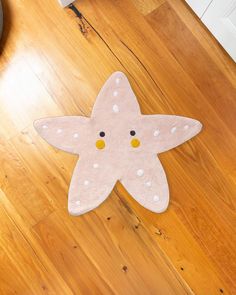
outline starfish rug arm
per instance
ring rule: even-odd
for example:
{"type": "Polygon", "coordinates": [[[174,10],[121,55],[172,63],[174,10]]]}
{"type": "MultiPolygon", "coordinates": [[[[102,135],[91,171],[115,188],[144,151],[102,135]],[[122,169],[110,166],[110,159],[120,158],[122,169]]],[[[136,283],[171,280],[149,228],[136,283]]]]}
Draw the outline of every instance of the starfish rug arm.
{"type": "Polygon", "coordinates": [[[115,72],[110,76],[101,89],[97,97],[92,113],[92,118],[101,118],[101,117],[105,120],[110,120],[115,116],[120,118],[120,116],[127,115],[131,116],[132,115],[136,116],[141,114],[139,105],[136,97],[127,78],[124,73],[120,72],[115,72]]]}
{"type": "Polygon", "coordinates": [[[71,181],[69,190],[68,205],[68,210],[71,215],[77,216],[85,213],[97,207],[108,197],[112,190],[117,180],[115,173],[112,173],[112,168],[109,163],[107,163],[100,157],[97,158],[92,156],[87,158],[80,158],[75,167],[71,181]]]}
{"type": "Polygon", "coordinates": [[[200,132],[202,128],[202,124],[197,120],[185,117],[180,116],[168,115],[143,115],[141,119],[141,125],[144,126],[144,132],[146,133],[142,135],[147,137],[146,144],[146,151],[158,153],[164,152],[177,146],[192,138],[200,132]]]}
{"type": "Polygon", "coordinates": [[[128,168],[125,172],[123,176],[120,180],[123,185],[134,199],[144,207],[156,213],[164,212],[167,208],[169,203],[169,190],[167,181],[165,173],[163,168],[159,160],[156,155],[149,156],[143,157],[137,157],[136,159],[132,159],[128,168]]]}
{"type": "Polygon", "coordinates": [[[40,119],[34,122],[34,126],[40,136],[50,144],[57,148],[70,153],[79,154],[80,149],[81,149],[84,142],[84,138],[86,138],[86,130],[89,122],[89,118],[80,116],[64,116],[62,117],[52,117],[40,119]]]}

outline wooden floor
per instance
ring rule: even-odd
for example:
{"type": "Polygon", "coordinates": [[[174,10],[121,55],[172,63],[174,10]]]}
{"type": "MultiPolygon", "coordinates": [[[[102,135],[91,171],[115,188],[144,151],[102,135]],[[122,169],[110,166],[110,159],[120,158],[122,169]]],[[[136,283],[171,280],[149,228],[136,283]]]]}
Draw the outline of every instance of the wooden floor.
{"type": "Polygon", "coordinates": [[[55,0],[4,0],[5,25],[0,62],[0,295],[52,294],[61,295],[79,294],[156,295],[181,294],[236,294],[236,97],[236,68],[234,63],[184,3],[180,0],[80,0],[75,3],[84,16],[83,23],[68,9],[62,9],[55,0]],[[200,120],[204,126],[203,132],[191,141],[160,156],[168,177],[171,195],[170,207],[166,213],[158,215],[148,211],[136,203],[119,183],[115,188],[108,200],[97,209],[80,217],[69,217],[67,210],[67,192],[71,174],[77,158],[52,148],[37,135],[32,126],[34,120],[42,117],[61,115],[89,115],[99,89],[111,73],[119,69],[127,74],[136,93],[143,113],[148,114],[160,113],[184,115],[200,120]]]}

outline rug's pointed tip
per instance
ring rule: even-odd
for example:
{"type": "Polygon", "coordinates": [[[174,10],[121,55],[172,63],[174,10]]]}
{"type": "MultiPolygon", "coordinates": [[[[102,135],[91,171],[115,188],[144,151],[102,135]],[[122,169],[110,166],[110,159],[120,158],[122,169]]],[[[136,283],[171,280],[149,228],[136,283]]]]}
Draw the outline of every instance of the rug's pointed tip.
{"type": "Polygon", "coordinates": [[[196,128],[197,126],[196,134],[200,133],[202,131],[203,127],[203,125],[200,121],[196,120],[196,128]]]}
{"type": "Polygon", "coordinates": [[[39,125],[41,124],[42,120],[43,119],[36,119],[33,123],[34,130],[35,129],[38,133],[39,129],[39,125]]]}
{"type": "Polygon", "coordinates": [[[162,206],[161,205],[158,209],[157,207],[154,212],[158,214],[160,214],[166,212],[169,206],[169,196],[167,200],[162,206]]]}
{"type": "Polygon", "coordinates": [[[78,216],[82,214],[80,208],[76,207],[71,207],[73,206],[68,205],[68,211],[70,215],[74,216],[78,216]]]}
{"type": "Polygon", "coordinates": [[[96,208],[101,204],[99,203],[98,203],[95,205],[90,205],[92,206],[87,205],[85,206],[81,206],[79,200],[78,202],[77,200],[78,204],[74,204],[70,202],[68,202],[68,206],[67,208],[70,215],[75,216],[79,216],[84,214],[96,208]]]}
{"type": "Polygon", "coordinates": [[[114,72],[109,76],[112,77],[122,77],[122,76],[127,78],[126,74],[124,72],[120,71],[116,71],[114,72]]]}
{"type": "Polygon", "coordinates": [[[199,124],[199,130],[200,132],[203,128],[203,124],[199,121],[198,120],[199,124]]]}
{"type": "Polygon", "coordinates": [[[51,118],[38,118],[40,119],[36,119],[33,123],[33,126],[36,131],[41,135],[43,131],[44,131],[49,127],[47,126],[48,120],[51,118]]]}
{"type": "Polygon", "coordinates": [[[169,202],[167,205],[167,206],[164,207],[160,209],[155,211],[155,213],[160,214],[166,212],[169,206],[169,202]]]}
{"type": "Polygon", "coordinates": [[[153,206],[155,202],[156,204],[156,206],[154,206],[150,209],[155,213],[160,214],[166,212],[168,208],[170,203],[169,189],[168,187],[168,191],[165,196],[166,197],[164,197],[160,200],[161,201],[156,203],[154,199],[154,203],[152,204],[153,206]]]}
{"type": "Polygon", "coordinates": [[[169,193],[169,189],[168,192],[168,194],[166,196],[159,200],[159,198],[148,204],[142,204],[140,203],[143,207],[150,211],[154,213],[159,214],[163,213],[167,211],[170,203],[169,193]]]}

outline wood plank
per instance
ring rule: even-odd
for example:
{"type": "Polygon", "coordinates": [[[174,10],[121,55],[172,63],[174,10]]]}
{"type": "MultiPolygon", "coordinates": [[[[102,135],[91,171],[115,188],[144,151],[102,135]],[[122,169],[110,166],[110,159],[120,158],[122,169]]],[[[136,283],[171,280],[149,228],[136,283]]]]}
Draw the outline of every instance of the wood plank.
{"type": "Polygon", "coordinates": [[[236,71],[235,62],[229,56],[218,42],[212,35],[205,26],[198,18],[195,14],[184,1],[177,0],[168,1],[169,4],[175,11],[181,19],[182,21],[201,44],[201,46],[205,49],[212,60],[216,63],[218,68],[219,68],[234,86],[236,77],[236,71]]]}
{"type": "Polygon", "coordinates": [[[9,199],[18,209],[20,214],[25,220],[28,224],[29,227],[36,223],[51,213],[53,209],[49,202],[47,198],[38,187],[34,185],[34,182],[30,178],[27,171],[21,161],[17,153],[10,144],[0,139],[0,167],[1,165],[0,174],[0,189],[6,193],[9,199]]]}
{"type": "Polygon", "coordinates": [[[53,209],[58,208],[64,208],[67,212],[67,200],[68,186],[72,172],[76,162],[76,157],[57,150],[50,146],[37,135],[33,127],[29,127],[20,135],[11,139],[11,148],[13,148],[18,155],[18,156],[24,164],[25,169],[32,179],[32,182],[36,184],[45,195],[51,204],[53,209]]]}
{"type": "Polygon", "coordinates": [[[1,268],[0,266],[1,282],[0,289],[3,295],[16,294],[73,294],[61,278],[55,273],[50,273],[42,264],[37,255],[28,243],[25,238],[19,230],[19,229],[13,221],[8,215],[3,206],[2,201],[7,198],[0,190],[0,213],[1,223],[0,234],[1,268]],[[53,280],[50,279],[53,275],[53,280]]]}
{"type": "Polygon", "coordinates": [[[80,278],[79,285],[83,294],[94,291],[94,294],[112,294],[105,289],[100,290],[101,283],[96,276],[96,270],[100,277],[105,279],[110,286],[113,294],[138,294],[142,289],[142,294],[157,294],[160,290],[165,294],[187,294],[186,287],[181,286],[179,282],[173,275],[148,238],[144,230],[141,238],[135,234],[133,221],[134,217],[125,215],[126,211],[124,207],[115,207],[110,201],[99,208],[96,213],[92,212],[85,215],[78,219],[62,214],[53,214],[35,226],[34,229],[39,237],[39,242],[49,255],[56,267],[74,291],[78,286],[78,279],[74,278],[80,278]],[[85,260],[85,255],[93,262],[93,269],[85,260]],[[107,208],[115,217],[106,216],[107,208]],[[85,268],[88,272],[83,272],[85,268]],[[86,282],[90,282],[89,286],[86,282]],[[91,289],[91,282],[93,285],[91,289]]]}
{"type": "Polygon", "coordinates": [[[3,249],[1,244],[0,251],[0,294],[4,295],[23,294],[24,294],[25,290],[29,289],[26,282],[23,280],[20,273],[16,268],[7,255],[3,249]],[[10,279],[14,277],[14,280],[10,279]]]}
{"type": "Polygon", "coordinates": [[[133,3],[138,10],[144,15],[146,15],[150,13],[154,10],[161,6],[162,4],[166,2],[166,0],[152,0],[148,1],[142,0],[132,0],[133,3]]]}
{"type": "Polygon", "coordinates": [[[215,62],[197,39],[190,31],[168,2],[167,2],[147,16],[147,19],[152,27],[154,29],[158,36],[185,71],[191,78],[196,86],[210,102],[214,102],[214,109],[221,109],[220,117],[223,118],[225,114],[231,116],[231,122],[236,124],[235,115],[236,111],[235,107],[236,87],[236,82],[232,83],[217,66],[215,62]]]}
{"type": "Polygon", "coordinates": [[[207,292],[209,294],[220,294],[222,289],[224,294],[231,294],[228,284],[223,281],[220,274],[212,264],[211,260],[206,254],[199,241],[199,237],[196,232],[192,233],[186,225],[186,218],[180,219],[178,214],[181,209],[176,201],[172,201],[170,207],[166,213],[157,216],[146,211],[141,206],[137,206],[136,202],[131,198],[126,198],[124,188],[119,184],[117,188],[117,193],[122,201],[126,206],[130,210],[140,218],[141,216],[141,221],[140,226],[144,226],[152,237],[156,238],[156,242],[163,252],[164,257],[170,258],[171,262],[179,273],[189,285],[194,294],[199,294],[207,292]]]}
{"type": "Polygon", "coordinates": [[[74,293],[85,294],[115,294],[107,282],[102,278],[94,265],[89,260],[86,255],[82,250],[79,243],[76,242],[70,234],[69,231],[64,228],[64,221],[61,220],[61,216],[57,216],[56,214],[52,214],[46,219],[35,226],[34,229],[38,237],[38,241],[47,255],[48,255],[63,278],[74,293]]]}
{"type": "MultiPolygon", "coordinates": [[[[234,104],[233,96],[236,96],[236,82],[233,86],[221,70],[220,71],[215,62],[210,57],[206,51],[177,15],[173,8],[167,3],[146,17],[156,32],[158,36],[165,44],[185,70],[189,74],[196,85],[210,100],[216,103],[217,99],[220,102],[226,99],[234,104]]],[[[207,172],[205,175],[215,188],[213,195],[209,190],[210,187],[204,185],[204,179],[199,179],[199,183],[202,183],[204,187],[204,191],[209,197],[210,202],[214,202],[216,205],[216,196],[217,194],[222,201],[222,196],[225,194],[224,201],[217,205],[219,214],[224,218],[225,214],[230,214],[226,217],[232,227],[232,231],[234,232],[235,216],[235,197],[235,185],[232,181],[228,181],[228,175],[222,175],[218,177],[215,173],[214,180],[214,184],[211,180],[212,174],[207,176],[207,172]],[[226,192],[229,188],[231,190],[226,192]],[[221,209],[223,205],[224,210],[221,209]]],[[[223,257],[219,258],[219,259],[231,275],[228,279],[233,279],[236,269],[232,266],[231,270],[227,268],[228,264],[223,257]]],[[[206,159],[201,161],[207,164],[201,166],[205,169],[204,166],[209,164],[210,155],[206,155],[206,159]]],[[[206,169],[214,174],[214,171],[209,165],[206,169]]],[[[221,110],[225,114],[229,114],[230,110],[221,110]]],[[[234,105],[231,114],[235,119],[234,105]]],[[[184,159],[184,154],[183,152],[181,159],[184,159]]],[[[230,261],[232,257],[226,258],[230,261]]],[[[210,247],[210,240],[207,247],[210,247]]],[[[191,174],[192,168],[189,171],[191,174]]],[[[185,165],[188,164],[186,160],[185,165]]],[[[220,235],[216,240],[222,236],[220,235]]]]}

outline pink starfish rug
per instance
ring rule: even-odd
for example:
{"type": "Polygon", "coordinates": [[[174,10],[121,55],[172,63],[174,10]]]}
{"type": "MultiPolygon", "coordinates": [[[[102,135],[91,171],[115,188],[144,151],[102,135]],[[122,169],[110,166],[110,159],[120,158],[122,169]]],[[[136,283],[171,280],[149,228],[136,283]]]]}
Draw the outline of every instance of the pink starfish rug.
{"type": "Polygon", "coordinates": [[[67,152],[79,155],[79,159],[74,171],[69,189],[68,208],[71,215],[81,215],[99,206],[109,195],[118,180],[122,183],[127,190],[142,206],[156,213],[161,213],[167,209],[169,201],[169,191],[166,176],[157,154],[166,151],[183,143],[199,133],[202,127],[200,121],[184,117],[169,115],[142,115],[135,95],[125,75],[121,72],[114,72],[106,82],[99,93],[90,118],[79,116],[69,116],[39,119],[34,124],[37,131],[46,141],[55,147],[67,152]]]}

